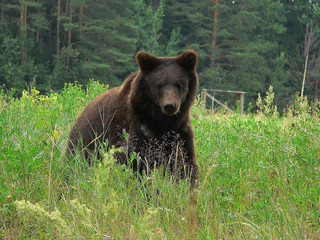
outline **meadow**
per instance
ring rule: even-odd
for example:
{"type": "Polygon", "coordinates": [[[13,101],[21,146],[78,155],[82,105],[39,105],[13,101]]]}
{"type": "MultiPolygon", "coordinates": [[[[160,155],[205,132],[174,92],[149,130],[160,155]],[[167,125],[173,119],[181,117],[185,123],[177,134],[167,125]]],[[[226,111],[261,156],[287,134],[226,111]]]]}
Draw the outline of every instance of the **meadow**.
{"type": "Polygon", "coordinates": [[[308,101],[306,97],[294,96],[291,104],[280,117],[273,101],[273,94],[271,90],[264,99],[258,98],[258,112],[242,115],[222,112],[213,114],[206,110],[197,102],[192,111],[192,117],[198,162],[200,167],[200,183],[198,188],[191,192],[187,180],[176,182],[169,176],[163,177],[162,170],[156,170],[149,175],[138,179],[130,169],[116,164],[111,152],[105,153],[102,163],[89,166],[80,153],[68,162],[64,157],[64,153],[69,131],[76,118],[87,103],[100,93],[104,92],[109,87],[91,80],[87,87],[76,84],[68,84],[60,94],[53,92],[46,96],[42,95],[34,88],[23,92],[21,98],[13,98],[14,92],[0,92],[0,239],[320,239],[320,103],[308,101]]]}

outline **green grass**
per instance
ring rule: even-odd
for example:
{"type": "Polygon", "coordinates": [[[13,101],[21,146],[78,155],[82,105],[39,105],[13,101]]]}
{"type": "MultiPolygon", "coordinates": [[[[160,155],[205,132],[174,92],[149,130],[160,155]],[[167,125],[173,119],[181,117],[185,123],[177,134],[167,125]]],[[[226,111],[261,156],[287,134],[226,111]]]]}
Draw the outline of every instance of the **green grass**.
{"type": "Polygon", "coordinates": [[[274,114],[249,114],[244,116],[220,114],[213,115],[198,106],[193,109],[193,124],[195,133],[198,162],[200,166],[200,184],[197,190],[190,192],[187,181],[172,182],[169,176],[163,178],[161,170],[154,171],[150,176],[137,179],[130,169],[115,164],[111,154],[106,152],[103,163],[91,167],[79,154],[67,164],[63,156],[69,131],[74,121],[86,104],[107,87],[91,81],[86,90],[78,85],[67,85],[61,94],[52,93],[48,96],[41,96],[35,89],[29,93],[25,92],[20,100],[12,98],[10,93],[0,93],[0,239],[181,239],[320,239],[320,115],[318,102],[312,103],[298,97],[283,117],[278,117],[274,114]]]}

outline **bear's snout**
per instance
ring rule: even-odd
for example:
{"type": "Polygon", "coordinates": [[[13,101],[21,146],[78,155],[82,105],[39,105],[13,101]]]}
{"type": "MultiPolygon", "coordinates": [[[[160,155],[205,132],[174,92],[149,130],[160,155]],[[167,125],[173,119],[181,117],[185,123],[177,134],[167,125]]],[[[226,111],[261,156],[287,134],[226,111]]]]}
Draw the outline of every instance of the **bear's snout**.
{"type": "Polygon", "coordinates": [[[179,112],[179,108],[180,108],[178,104],[171,102],[167,102],[161,105],[161,109],[163,113],[169,116],[173,116],[179,112]]]}
{"type": "Polygon", "coordinates": [[[162,98],[160,104],[161,109],[163,113],[169,116],[172,116],[178,113],[180,109],[180,100],[177,89],[172,88],[167,88],[163,93],[162,98]]]}
{"type": "Polygon", "coordinates": [[[165,114],[166,113],[169,115],[174,114],[176,111],[176,104],[174,103],[169,103],[171,102],[167,103],[164,105],[165,114]]]}

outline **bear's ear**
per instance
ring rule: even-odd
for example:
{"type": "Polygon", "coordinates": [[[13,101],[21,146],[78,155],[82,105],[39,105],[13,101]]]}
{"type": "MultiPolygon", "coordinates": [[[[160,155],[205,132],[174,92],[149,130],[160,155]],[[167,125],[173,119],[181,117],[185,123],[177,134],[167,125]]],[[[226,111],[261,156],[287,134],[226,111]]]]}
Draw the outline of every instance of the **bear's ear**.
{"type": "Polygon", "coordinates": [[[192,71],[197,67],[198,57],[196,52],[192,50],[187,50],[180,54],[181,55],[177,56],[177,60],[176,60],[178,64],[184,68],[185,70],[192,71]]]}
{"type": "Polygon", "coordinates": [[[155,67],[159,65],[160,63],[160,59],[155,56],[144,51],[139,51],[136,55],[136,61],[139,67],[142,72],[149,72],[155,69],[155,67]]]}

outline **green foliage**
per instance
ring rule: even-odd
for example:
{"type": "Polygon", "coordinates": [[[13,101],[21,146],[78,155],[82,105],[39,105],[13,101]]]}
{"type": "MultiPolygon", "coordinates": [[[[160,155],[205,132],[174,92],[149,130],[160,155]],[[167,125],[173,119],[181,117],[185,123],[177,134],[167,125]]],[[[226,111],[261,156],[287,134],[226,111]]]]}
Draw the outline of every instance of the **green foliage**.
{"type": "Polygon", "coordinates": [[[163,53],[164,54],[167,56],[176,56],[182,52],[182,50],[180,47],[182,35],[181,32],[181,28],[179,27],[174,29],[173,29],[171,33],[170,38],[167,44],[163,53]]]}
{"type": "Polygon", "coordinates": [[[152,6],[148,6],[143,0],[136,0],[135,5],[135,9],[136,13],[135,16],[136,27],[135,29],[137,33],[137,49],[146,51],[156,55],[162,54],[159,44],[160,32],[162,28],[163,8],[164,8],[163,1],[161,0],[156,10],[153,9],[152,6]]]}
{"type": "Polygon", "coordinates": [[[19,60],[20,54],[20,45],[19,40],[6,36],[6,32],[0,30],[0,72],[1,76],[0,80],[0,84],[6,86],[8,89],[13,88],[19,89],[21,91],[24,87],[25,83],[26,82],[22,81],[24,76],[23,69],[19,60]]]}
{"type": "Polygon", "coordinates": [[[277,111],[277,106],[275,105],[273,105],[274,97],[273,87],[271,86],[270,85],[268,92],[267,90],[266,96],[262,102],[262,100],[259,92],[258,97],[256,104],[259,110],[257,111],[258,115],[262,115],[270,117],[270,116],[277,117],[279,116],[279,113],[277,111]]]}
{"type": "Polygon", "coordinates": [[[53,237],[60,237],[66,234],[70,231],[65,221],[61,217],[61,213],[57,210],[52,212],[48,212],[38,205],[34,205],[28,201],[22,200],[20,201],[15,201],[14,203],[17,209],[21,214],[24,223],[28,226],[33,225],[33,229],[29,229],[29,231],[38,229],[41,231],[45,228],[48,232],[48,236],[53,237]]]}
{"type": "Polygon", "coordinates": [[[68,134],[75,119],[88,102],[109,87],[92,80],[86,87],[76,83],[66,84],[60,94],[53,92],[44,96],[35,88],[23,92],[20,99],[13,98],[14,91],[7,93],[0,90],[0,237],[4,239],[77,239],[81,238],[122,239],[269,239],[319,239],[319,217],[320,167],[319,163],[320,147],[320,101],[310,101],[297,95],[282,117],[275,117],[273,105],[274,97],[271,87],[262,101],[263,122],[258,114],[249,114],[241,116],[237,114],[211,114],[198,104],[192,108],[192,121],[195,134],[196,150],[201,171],[199,188],[191,192],[187,180],[177,182],[169,176],[163,176],[163,169],[158,169],[146,176],[139,177],[129,168],[116,164],[113,155],[116,150],[105,153],[102,161],[89,166],[80,153],[66,161],[64,154],[68,134]]]}
{"type": "Polygon", "coordinates": [[[294,103],[290,106],[288,106],[285,112],[285,115],[292,118],[297,120],[301,120],[305,122],[313,118],[318,118],[320,115],[320,101],[316,99],[317,100],[312,101],[308,101],[307,96],[300,96],[298,92],[294,97],[294,103]]]}

